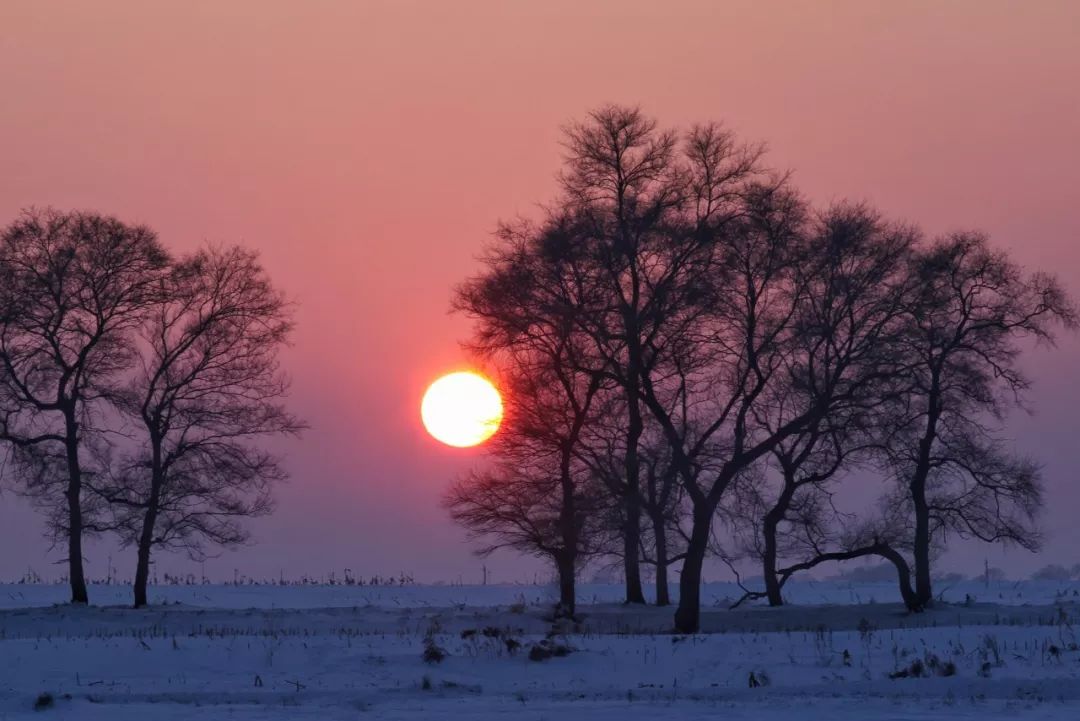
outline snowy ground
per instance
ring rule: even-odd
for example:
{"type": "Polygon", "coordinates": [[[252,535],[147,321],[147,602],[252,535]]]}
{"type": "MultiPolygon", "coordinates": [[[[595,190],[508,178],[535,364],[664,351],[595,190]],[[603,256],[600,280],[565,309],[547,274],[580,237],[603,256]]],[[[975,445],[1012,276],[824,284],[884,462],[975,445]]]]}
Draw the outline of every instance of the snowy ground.
{"type": "Polygon", "coordinates": [[[63,605],[63,586],[0,585],[0,718],[127,719],[488,719],[513,715],[517,720],[705,718],[750,719],[1080,719],[1080,603],[1080,584],[1035,583],[959,584],[945,591],[944,602],[925,614],[907,615],[895,602],[891,584],[817,583],[792,585],[788,607],[725,609],[738,590],[727,584],[709,584],[703,633],[689,638],[670,634],[671,609],[630,609],[617,604],[619,587],[584,585],[581,626],[557,628],[552,642],[573,648],[570,655],[531,662],[528,651],[554,629],[545,616],[551,589],[533,586],[418,586],[405,588],[340,586],[170,586],[151,589],[152,608],[135,612],[120,605],[129,601],[126,587],[94,586],[90,591],[98,606],[81,609],[63,605]],[[449,654],[440,664],[422,661],[425,635],[449,654]],[[53,704],[39,715],[32,708],[40,693],[52,694],[53,704]],[[750,688],[750,674],[763,685],[750,688]],[[906,669],[909,678],[889,678],[906,669]]]}

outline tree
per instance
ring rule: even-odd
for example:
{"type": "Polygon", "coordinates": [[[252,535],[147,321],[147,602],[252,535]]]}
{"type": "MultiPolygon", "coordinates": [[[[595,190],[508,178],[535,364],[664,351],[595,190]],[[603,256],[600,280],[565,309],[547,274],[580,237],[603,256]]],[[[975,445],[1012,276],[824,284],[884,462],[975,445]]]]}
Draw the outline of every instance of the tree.
{"type": "Polygon", "coordinates": [[[576,460],[576,447],[581,441],[582,429],[594,416],[601,387],[600,374],[583,376],[536,353],[520,348],[509,359],[503,358],[499,376],[506,400],[503,422],[497,435],[489,442],[490,466],[470,472],[453,484],[443,500],[453,519],[468,529],[473,539],[485,539],[478,553],[485,556],[504,546],[546,558],[554,564],[559,580],[559,613],[572,617],[576,608],[576,575],[583,561],[592,553],[597,510],[595,481],[588,469],[576,460]]]}
{"type": "Polygon", "coordinates": [[[910,365],[902,404],[893,415],[882,442],[886,467],[896,481],[910,517],[916,605],[921,608],[932,601],[931,553],[934,542],[943,543],[949,534],[992,542],[1012,543],[1033,550],[1040,540],[1033,521],[1042,501],[1039,464],[1010,450],[998,434],[998,425],[1010,407],[1020,404],[1030,383],[1017,366],[1024,341],[1053,343],[1056,327],[1075,328],[1077,315],[1072,303],[1054,277],[1042,273],[1026,274],[1003,252],[991,248],[984,234],[956,233],[937,240],[921,251],[913,270],[917,293],[908,307],[904,351],[910,365]]]}
{"type": "Polygon", "coordinates": [[[669,185],[676,142],[674,134],[656,131],[656,122],[642,116],[636,109],[605,107],[591,114],[590,123],[571,125],[566,130],[567,170],[561,178],[568,197],[590,213],[594,232],[603,239],[608,275],[604,280],[611,291],[611,317],[601,321],[599,338],[608,351],[625,394],[627,421],[623,463],[623,478],[619,488],[623,504],[623,559],[627,603],[644,603],[639,562],[640,527],[640,468],[639,445],[644,426],[639,390],[643,362],[641,272],[637,250],[641,239],[674,198],[669,185]]]}
{"type": "Polygon", "coordinates": [[[769,389],[785,381],[792,351],[792,334],[799,292],[795,270],[801,261],[806,217],[806,206],[781,177],[767,183],[755,183],[743,190],[737,213],[694,233],[706,237],[711,252],[707,272],[710,285],[695,303],[697,310],[683,315],[689,319],[677,348],[686,377],[646,376],[642,388],[644,400],[665,434],[692,510],[690,533],[680,579],[680,598],[675,625],[682,632],[695,632],[699,623],[701,573],[718,507],[735,481],[781,442],[827,410],[822,407],[799,408],[769,433],[758,421],[773,397],[769,389]],[[686,393],[687,401],[673,404],[671,397],[686,393]],[[695,423],[684,423],[682,414],[693,414],[695,423]]]}
{"type": "Polygon", "coordinates": [[[444,501],[454,518],[475,536],[489,539],[482,555],[505,545],[552,559],[560,579],[560,611],[573,616],[575,605],[575,578],[580,563],[591,551],[591,532],[586,528],[595,511],[594,479],[578,458],[585,428],[596,420],[609,384],[578,330],[574,317],[578,307],[553,301],[551,289],[566,280],[558,257],[565,238],[565,219],[554,216],[538,227],[526,222],[503,225],[498,234],[499,243],[485,259],[486,271],[459,287],[453,306],[477,321],[470,349],[497,368],[507,405],[501,429],[489,444],[492,466],[467,475],[456,483],[444,501]]]}
{"type": "Polygon", "coordinates": [[[1037,570],[1031,574],[1031,580],[1043,581],[1066,582],[1074,579],[1074,574],[1067,568],[1059,564],[1049,564],[1037,570]]]}
{"type": "Polygon", "coordinates": [[[615,488],[622,505],[623,558],[628,602],[643,602],[640,579],[641,447],[647,412],[656,419],[695,514],[681,578],[680,614],[692,617],[684,626],[696,628],[701,568],[719,499],[730,482],[770,449],[767,444],[750,452],[738,452],[710,493],[701,489],[701,469],[713,469],[712,459],[733,449],[715,438],[720,427],[735,429],[745,442],[750,407],[724,401],[719,392],[741,384],[730,398],[759,396],[763,388],[751,389],[756,378],[775,372],[757,361],[772,352],[791,315],[771,308],[790,303],[791,288],[785,283],[795,263],[804,206],[782,178],[768,178],[760,168],[761,148],[739,144],[732,134],[715,125],[693,127],[682,142],[635,109],[609,106],[592,113],[587,122],[568,127],[566,169],[562,177],[563,194],[555,211],[563,229],[546,262],[558,271],[546,285],[554,307],[574,308],[573,321],[591,342],[604,372],[616,383],[624,399],[627,420],[625,435],[616,447],[622,452],[622,473],[615,488]],[[746,342],[740,331],[754,344],[751,363],[732,376],[746,342]],[[699,421],[708,406],[722,417],[699,421]],[[774,331],[761,312],[781,321],[774,331]],[[757,286],[759,280],[769,284],[765,298],[757,286]]]}
{"type": "Polygon", "coordinates": [[[122,541],[138,547],[133,595],[135,608],[146,606],[151,548],[183,548],[195,558],[205,557],[204,543],[225,547],[243,542],[248,534],[241,524],[243,518],[266,514],[272,509],[271,486],[286,476],[277,456],[260,445],[259,440],[283,434],[297,435],[305,426],[282,405],[290,383],[280,370],[278,356],[292,329],[291,307],[269,280],[255,253],[236,247],[204,250],[175,263],[159,281],[153,303],[141,328],[138,367],[119,404],[139,429],[139,444],[118,473],[96,490],[116,507],[122,541]]]}
{"type": "Polygon", "coordinates": [[[787,371],[789,381],[771,388],[772,402],[755,408],[756,422],[770,434],[801,408],[826,407],[830,412],[813,416],[805,426],[772,446],[771,457],[780,488],[769,498],[768,483],[750,483],[753,549],[762,564],[765,596],[773,607],[782,604],[778,561],[783,554],[818,555],[837,515],[829,498],[831,484],[844,472],[867,462],[876,429],[889,413],[908,364],[899,349],[905,306],[911,291],[909,268],[917,236],[911,228],[884,222],[878,213],[863,205],[839,204],[821,214],[810,232],[805,262],[798,267],[796,283],[803,288],[794,320],[793,349],[787,371]]]}
{"type": "Polygon", "coordinates": [[[575,278],[598,289],[601,303],[580,316],[584,331],[591,337],[624,395],[627,420],[623,444],[623,474],[617,490],[623,504],[623,555],[627,602],[643,602],[639,563],[642,485],[640,448],[646,428],[646,389],[650,376],[664,376],[671,367],[673,347],[684,341],[696,305],[686,299],[701,293],[710,262],[710,228],[721,225],[737,215],[745,189],[760,173],[761,148],[738,143],[731,133],[715,125],[693,127],[681,144],[676,132],[663,130],[636,108],[605,106],[591,113],[587,121],[566,128],[566,169],[562,176],[563,206],[574,210],[580,220],[574,245],[575,278]]]}
{"type": "Polygon", "coordinates": [[[106,451],[96,423],[101,419],[102,405],[114,399],[122,376],[134,360],[131,332],[141,321],[169,258],[151,229],[90,212],[61,212],[51,209],[27,211],[0,234],[0,437],[11,444],[22,478],[22,489],[48,512],[50,533],[66,540],[72,603],[88,602],[81,543],[84,533],[102,530],[94,521],[85,489],[87,454],[89,444],[102,453],[106,451]]]}
{"type": "MultiPolygon", "coordinates": [[[[718,515],[730,519],[746,498],[754,503],[753,543],[766,570],[766,596],[779,604],[783,584],[792,574],[828,561],[878,555],[894,564],[907,606],[918,609],[930,599],[930,548],[943,546],[947,534],[1008,541],[1032,548],[1038,539],[1031,521],[1040,501],[1037,465],[996,447],[995,423],[1027,386],[1014,365],[1022,339],[1052,341],[1054,323],[1075,324],[1073,308],[1052,278],[1025,275],[976,235],[954,236],[926,249],[916,228],[887,223],[865,206],[841,205],[816,215],[784,175],[763,171],[761,147],[744,145],[717,125],[694,126],[681,139],[632,107],[606,106],[566,129],[563,185],[526,272],[503,277],[503,286],[528,285],[534,306],[568,321],[578,353],[574,359],[548,356],[554,366],[598,374],[615,390],[598,422],[586,422],[577,455],[619,506],[604,516],[618,519],[628,602],[642,601],[640,563],[650,552],[641,517],[647,510],[658,567],[670,529],[687,526],[675,626],[690,633],[699,626],[701,573],[718,515]],[[872,469],[892,480],[877,519],[837,514],[829,503],[834,481],[850,471],[872,469]],[[770,488],[769,461],[780,484],[770,488]]],[[[508,341],[484,330],[492,351],[508,341]]]]}
{"type": "Polygon", "coordinates": [[[1054,278],[1043,274],[1026,274],[1001,251],[993,250],[983,235],[961,233],[916,248],[909,270],[909,291],[903,307],[903,325],[892,346],[901,369],[889,392],[882,397],[883,409],[872,428],[872,446],[877,466],[895,485],[882,499],[880,517],[849,524],[849,531],[833,536],[823,534],[807,545],[809,556],[779,572],[782,579],[827,561],[878,555],[895,565],[905,605],[914,612],[924,609],[933,600],[931,575],[933,554],[945,547],[949,536],[1007,543],[1034,550],[1040,541],[1035,521],[1042,499],[1040,469],[1034,461],[1012,451],[999,435],[1000,423],[1010,408],[1021,404],[1029,382],[1016,366],[1024,341],[1053,342],[1055,326],[1074,327],[1077,321],[1073,305],[1054,278]]]}

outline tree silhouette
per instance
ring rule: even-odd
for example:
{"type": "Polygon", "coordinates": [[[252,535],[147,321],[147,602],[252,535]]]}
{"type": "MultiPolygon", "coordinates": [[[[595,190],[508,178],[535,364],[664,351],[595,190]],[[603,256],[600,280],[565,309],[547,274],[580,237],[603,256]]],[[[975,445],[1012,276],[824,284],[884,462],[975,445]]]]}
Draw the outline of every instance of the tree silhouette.
{"type": "Polygon", "coordinates": [[[98,427],[103,405],[115,399],[122,376],[134,360],[130,334],[143,318],[169,258],[152,231],[146,227],[127,225],[114,218],[87,212],[63,213],[50,209],[27,211],[0,234],[0,438],[11,443],[22,480],[21,489],[46,511],[51,534],[66,541],[72,603],[88,602],[83,562],[83,533],[99,531],[93,499],[87,498],[85,480],[99,471],[86,468],[92,453],[108,454],[98,427]]]}
{"type": "Polygon", "coordinates": [[[1041,273],[1025,274],[1004,252],[992,249],[984,235],[960,232],[940,239],[921,251],[913,268],[917,293],[907,310],[908,323],[903,345],[910,365],[902,406],[894,414],[882,443],[888,467],[910,512],[916,601],[919,608],[931,602],[931,546],[935,536],[942,541],[949,534],[1036,548],[1040,539],[1032,521],[1042,501],[1038,463],[1009,451],[996,435],[998,423],[1010,407],[1020,403],[1030,383],[1017,366],[1023,340],[1053,343],[1055,327],[1075,328],[1077,312],[1055,278],[1041,273]]]}
{"type": "MultiPolygon", "coordinates": [[[[701,574],[708,553],[715,550],[715,519],[736,522],[740,537],[763,565],[766,598],[779,605],[783,585],[792,575],[826,562],[877,555],[896,566],[901,595],[910,609],[921,609],[930,599],[930,549],[954,535],[1035,547],[1039,539],[1033,521],[1041,501],[1038,466],[999,443],[998,422],[1028,386],[1015,364],[1024,340],[1052,341],[1057,325],[1076,326],[1072,304],[1052,277],[1025,274],[980,235],[957,234],[928,245],[915,226],[887,222],[868,206],[842,203],[816,213],[785,175],[763,170],[761,147],[742,144],[718,125],[696,126],[680,138],[634,108],[604,106],[566,129],[561,192],[539,226],[501,234],[482,272],[467,288],[491,288],[477,317],[477,339],[484,356],[496,361],[532,342],[564,338],[571,353],[543,353],[544,363],[513,358],[515,383],[534,372],[547,389],[562,372],[579,380],[599,377],[598,413],[576,427],[569,462],[579,487],[606,488],[599,532],[618,538],[629,603],[643,600],[639,566],[644,557],[658,564],[658,601],[667,595],[662,571],[673,557],[682,560],[676,628],[691,633],[699,627],[701,574]],[[831,502],[843,479],[875,474],[886,489],[874,513],[840,513],[831,502]],[[667,553],[669,530],[680,544],[676,554],[667,553]]],[[[519,443],[496,470],[500,479],[551,477],[551,443],[546,453],[519,443]]],[[[494,475],[484,493],[498,491],[494,475]]],[[[573,418],[561,407],[553,417],[573,418]]]]}
{"type": "Polygon", "coordinates": [[[778,561],[785,552],[803,555],[811,548],[816,556],[837,514],[829,498],[832,482],[860,461],[866,463],[874,442],[874,432],[891,409],[908,362],[900,348],[904,315],[911,285],[908,270],[918,235],[909,227],[885,223],[878,213],[863,205],[840,204],[822,213],[808,232],[805,257],[793,282],[801,288],[793,325],[792,352],[786,361],[788,381],[770,388],[771,402],[754,407],[755,420],[769,435],[777,432],[788,419],[805,408],[828,408],[828,413],[814,415],[803,427],[774,445],[771,451],[772,469],[780,484],[775,492],[760,478],[748,486],[753,528],[751,533],[753,553],[761,560],[766,599],[774,606],[782,603],[778,561]]]}
{"type": "MultiPolygon", "coordinates": [[[[578,221],[571,254],[574,277],[592,285],[598,304],[578,317],[624,394],[627,423],[622,443],[623,469],[617,488],[623,504],[621,531],[627,602],[643,602],[639,564],[642,493],[641,442],[646,429],[646,404],[664,408],[673,399],[650,393],[654,378],[668,377],[700,307],[699,296],[706,294],[711,263],[711,228],[725,224],[739,213],[740,199],[751,181],[760,175],[761,148],[739,144],[732,134],[715,125],[694,127],[681,143],[677,133],[658,129],[657,123],[634,108],[606,106],[590,114],[587,122],[569,126],[566,135],[566,169],[562,176],[563,205],[574,212],[578,221]]],[[[682,473],[691,473],[691,464],[683,464],[682,473]]]]}
{"type": "Polygon", "coordinates": [[[444,500],[453,517],[475,536],[487,538],[481,554],[506,546],[551,558],[560,578],[560,611],[573,616],[576,601],[575,580],[580,563],[591,551],[597,489],[579,458],[584,429],[597,420],[606,386],[604,373],[590,354],[574,319],[575,308],[552,301],[551,287],[563,280],[556,254],[564,229],[557,218],[538,228],[528,223],[502,226],[499,245],[485,258],[486,272],[461,286],[454,306],[477,321],[476,332],[470,346],[479,356],[496,365],[506,401],[503,424],[488,446],[493,462],[488,469],[475,471],[456,482],[444,500]]]}
{"type": "Polygon", "coordinates": [[[137,546],[134,607],[144,607],[152,547],[185,548],[194,558],[203,558],[205,542],[218,546],[236,545],[248,537],[241,520],[271,512],[271,485],[286,476],[276,455],[261,446],[259,440],[282,434],[298,434],[305,426],[282,405],[290,384],[279,368],[278,354],[292,330],[290,306],[270,282],[253,252],[237,248],[205,250],[176,262],[160,280],[154,302],[141,328],[138,367],[119,404],[139,428],[139,445],[116,474],[95,489],[116,508],[122,542],[137,546]]]}

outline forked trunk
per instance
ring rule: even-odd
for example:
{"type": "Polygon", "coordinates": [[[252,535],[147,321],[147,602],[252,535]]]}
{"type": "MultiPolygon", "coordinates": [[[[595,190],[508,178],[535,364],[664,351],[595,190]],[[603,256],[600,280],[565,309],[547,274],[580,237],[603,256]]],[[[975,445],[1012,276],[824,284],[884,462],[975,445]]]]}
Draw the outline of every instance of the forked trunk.
{"type": "Polygon", "coordinates": [[[767,600],[770,606],[776,607],[784,605],[781,590],[782,584],[778,576],[777,564],[778,558],[778,543],[777,536],[780,523],[784,520],[791,505],[797,486],[794,476],[794,471],[785,464],[784,486],[775,504],[765,515],[762,520],[763,552],[762,560],[763,564],[762,568],[767,600]]]}
{"type": "Polygon", "coordinates": [[[921,601],[916,591],[912,588],[911,579],[911,570],[907,562],[901,554],[886,544],[878,544],[877,551],[880,556],[893,563],[897,571],[899,588],[903,602],[908,610],[914,612],[921,612],[926,608],[926,604],[921,601]]]}

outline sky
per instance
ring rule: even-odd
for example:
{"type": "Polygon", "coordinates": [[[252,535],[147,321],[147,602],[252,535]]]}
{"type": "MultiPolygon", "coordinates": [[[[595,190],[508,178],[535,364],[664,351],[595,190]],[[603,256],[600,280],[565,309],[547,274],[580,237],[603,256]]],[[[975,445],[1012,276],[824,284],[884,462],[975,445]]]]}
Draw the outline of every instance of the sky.
{"type": "MultiPolygon", "coordinates": [[[[636,104],[668,126],[718,119],[749,140],[768,142],[772,167],[792,170],[797,184],[819,204],[845,198],[871,201],[891,216],[922,224],[930,232],[982,228],[1027,267],[1051,270],[1080,295],[1080,42],[1080,4],[1071,0],[906,2],[551,1],[192,0],[188,2],[3,0],[0,4],[0,226],[31,205],[98,210],[150,225],[178,253],[211,241],[256,247],[272,277],[298,305],[294,343],[283,359],[293,378],[292,407],[312,425],[302,440],[282,442],[293,479],[279,490],[277,513],[252,524],[257,544],[206,562],[208,575],[261,577],[407,573],[422,581],[478,581],[481,565],[438,503],[446,484],[480,455],[439,445],[422,431],[418,409],[424,387],[439,374],[469,366],[459,344],[470,333],[467,320],[447,313],[453,286],[471,274],[499,219],[531,215],[556,192],[560,127],[605,102],[636,104]]],[[[1030,399],[1035,412],[1009,422],[1017,446],[1044,462],[1048,488],[1047,545],[1041,557],[964,547],[948,557],[953,566],[973,573],[985,558],[1019,576],[1046,562],[1080,562],[1080,497],[1075,468],[1080,341],[1066,337],[1054,352],[1038,350],[1024,360],[1036,383],[1030,399]]],[[[37,516],[7,489],[0,493],[0,578],[59,574],[61,552],[47,550],[37,516]]],[[[134,554],[101,544],[91,546],[87,573],[131,575],[134,554]]],[[[506,555],[488,561],[495,580],[531,579],[540,567],[506,555]]],[[[160,558],[160,571],[203,571],[180,558],[160,558]]]]}

